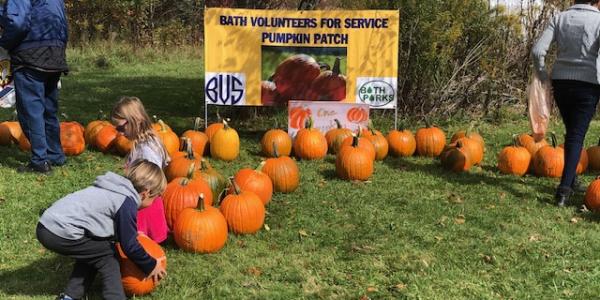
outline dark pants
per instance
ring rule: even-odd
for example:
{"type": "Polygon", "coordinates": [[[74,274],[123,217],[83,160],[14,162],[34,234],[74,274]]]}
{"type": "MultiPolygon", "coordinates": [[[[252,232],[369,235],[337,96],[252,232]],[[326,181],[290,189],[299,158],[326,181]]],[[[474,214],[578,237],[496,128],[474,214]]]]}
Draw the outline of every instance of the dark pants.
{"type": "Polygon", "coordinates": [[[75,265],[64,293],[72,298],[79,299],[83,297],[91,285],[97,273],[100,274],[103,285],[103,289],[102,294],[104,299],[116,300],[126,299],[121,281],[120,268],[113,243],[106,240],[95,240],[85,237],[78,240],[70,240],[62,238],[52,233],[41,224],[39,222],[36,230],[37,238],[42,245],[48,249],[57,253],[76,259],[75,265]]]}
{"type": "Polygon", "coordinates": [[[19,122],[22,128],[24,133],[31,143],[32,149],[31,163],[38,165],[42,164],[46,162],[61,164],[65,162],[65,156],[62,149],[60,139],[60,127],[59,120],[57,116],[58,108],[58,82],[62,73],[50,73],[42,72],[26,68],[22,68],[14,71],[14,79],[16,95],[16,104],[19,122]]]}
{"type": "Polygon", "coordinates": [[[571,188],[574,182],[576,175],[576,169],[579,162],[584,140],[591,121],[595,113],[597,104],[600,97],[600,85],[593,84],[579,81],[565,80],[553,80],[554,97],[558,107],[566,129],[565,144],[565,164],[559,188],[571,188]]]}

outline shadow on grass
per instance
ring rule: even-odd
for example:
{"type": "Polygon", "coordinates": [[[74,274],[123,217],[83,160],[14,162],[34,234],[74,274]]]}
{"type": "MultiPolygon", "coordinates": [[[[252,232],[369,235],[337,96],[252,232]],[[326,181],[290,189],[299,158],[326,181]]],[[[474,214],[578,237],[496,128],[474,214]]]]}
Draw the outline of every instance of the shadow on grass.
{"type": "Polygon", "coordinates": [[[29,161],[29,153],[24,152],[20,150],[15,146],[8,147],[0,147],[0,165],[5,166],[9,168],[15,169],[25,164],[29,161]]]}
{"type": "Polygon", "coordinates": [[[32,262],[26,266],[13,270],[0,272],[0,291],[7,295],[22,296],[31,296],[58,295],[63,289],[71,270],[71,259],[59,256],[39,259],[32,262]]]}

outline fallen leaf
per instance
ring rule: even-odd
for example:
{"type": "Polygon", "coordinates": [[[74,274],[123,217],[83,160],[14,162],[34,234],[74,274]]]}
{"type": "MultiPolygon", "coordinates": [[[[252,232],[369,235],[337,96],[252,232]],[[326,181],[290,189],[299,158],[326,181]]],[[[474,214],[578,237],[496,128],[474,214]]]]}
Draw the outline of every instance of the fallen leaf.
{"type": "Polygon", "coordinates": [[[268,224],[265,223],[264,225],[264,229],[267,231],[270,231],[271,230],[268,224]]]}
{"type": "Polygon", "coordinates": [[[244,248],[245,246],[245,242],[243,240],[239,240],[236,242],[237,244],[240,248],[244,248]]]}
{"type": "Polygon", "coordinates": [[[466,220],[465,221],[465,216],[463,215],[459,215],[460,216],[456,216],[458,217],[454,219],[455,224],[460,225],[464,224],[466,220]]]}
{"type": "Polygon", "coordinates": [[[570,274],[573,272],[569,269],[564,269],[563,271],[570,274]]]}
{"type": "Polygon", "coordinates": [[[464,203],[463,199],[458,195],[454,193],[451,193],[448,197],[450,203],[456,204],[460,204],[464,203]]]}
{"type": "Polygon", "coordinates": [[[445,226],[445,222],[447,221],[448,217],[444,216],[443,216],[438,220],[437,225],[444,226],[445,226]]]}
{"type": "Polygon", "coordinates": [[[423,259],[421,261],[424,267],[427,268],[429,267],[429,262],[428,264],[427,260],[423,259]]]}
{"type": "Polygon", "coordinates": [[[308,235],[308,233],[304,230],[299,230],[298,232],[301,238],[302,237],[307,237],[308,235]]]}
{"type": "Polygon", "coordinates": [[[5,198],[1,197],[0,198],[0,204],[4,203],[6,201],[5,198]]]}
{"type": "Polygon", "coordinates": [[[579,219],[578,221],[578,218],[574,217],[570,219],[570,223],[574,224],[578,223],[579,219]]]}
{"type": "Polygon", "coordinates": [[[435,236],[434,238],[438,241],[442,241],[443,239],[443,237],[439,236],[435,236]]]}
{"type": "Polygon", "coordinates": [[[370,300],[370,299],[367,295],[363,295],[360,299],[361,300],[370,300]]]}
{"type": "Polygon", "coordinates": [[[500,192],[499,195],[500,199],[502,200],[506,198],[506,193],[504,192],[500,192]]]}
{"type": "Polygon", "coordinates": [[[403,283],[399,283],[397,284],[393,287],[397,290],[403,290],[407,288],[407,285],[403,283]]]}
{"type": "Polygon", "coordinates": [[[262,273],[262,272],[259,268],[255,267],[252,267],[247,270],[247,272],[248,274],[256,277],[260,276],[262,273]]]}
{"type": "Polygon", "coordinates": [[[536,242],[541,240],[539,236],[540,235],[535,234],[533,236],[532,234],[529,238],[529,241],[532,242],[536,242]]]}
{"type": "Polygon", "coordinates": [[[378,291],[377,288],[373,287],[368,287],[367,290],[367,292],[373,293],[371,292],[376,292],[378,291]]]}
{"type": "Polygon", "coordinates": [[[493,256],[487,255],[483,255],[483,257],[482,257],[484,261],[485,262],[489,264],[493,264],[495,261],[495,257],[493,256]]]}

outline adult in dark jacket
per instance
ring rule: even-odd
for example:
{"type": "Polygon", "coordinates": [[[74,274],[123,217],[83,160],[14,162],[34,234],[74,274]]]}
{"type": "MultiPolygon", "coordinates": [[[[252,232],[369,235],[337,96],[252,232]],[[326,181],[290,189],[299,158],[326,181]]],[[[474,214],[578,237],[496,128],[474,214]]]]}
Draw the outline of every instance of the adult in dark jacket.
{"type": "Polygon", "coordinates": [[[0,21],[0,26],[4,29],[0,42],[0,47],[7,49],[10,53],[17,99],[17,109],[19,122],[32,147],[31,162],[25,167],[19,168],[19,171],[29,171],[46,173],[51,171],[51,165],[62,165],[66,162],[60,141],[60,127],[57,115],[58,107],[58,84],[61,74],[68,72],[65,53],[68,37],[68,28],[63,0],[7,0],[4,5],[0,21]]]}

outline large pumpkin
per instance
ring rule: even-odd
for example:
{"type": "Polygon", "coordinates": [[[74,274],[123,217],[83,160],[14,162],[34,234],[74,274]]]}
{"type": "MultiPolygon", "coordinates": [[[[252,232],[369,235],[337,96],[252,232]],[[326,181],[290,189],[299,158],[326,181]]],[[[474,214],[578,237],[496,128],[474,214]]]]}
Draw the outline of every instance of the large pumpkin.
{"type": "Polygon", "coordinates": [[[235,193],[226,196],[220,205],[220,209],[224,216],[227,222],[229,230],[237,234],[251,234],[255,233],[261,229],[264,223],[265,215],[266,211],[262,200],[253,192],[241,190],[232,178],[231,182],[235,193]]]}
{"type": "Polygon", "coordinates": [[[299,185],[300,176],[298,167],[294,160],[287,156],[279,156],[276,146],[275,148],[275,158],[267,159],[263,167],[262,171],[270,177],[273,183],[274,191],[285,193],[290,193],[296,190],[299,185]]]}
{"type": "MultiPolygon", "coordinates": [[[[129,296],[142,296],[150,293],[154,290],[156,286],[152,279],[148,278],[144,272],[138,268],[136,264],[126,256],[119,244],[117,244],[117,250],[119,257],[121,278],[122,284],[126,294],[129,296]]],[[[161,263],[165,269],[167,265],[166,255],[161,246],[145,235],[138,235],[137,239],[146,252],[152,257],[156,259],[161,259],[161,263]]]]}
{"type": "Polygon", "coordinates": [[[118,132],[113,125],[107,125],[102,127],[95,137],[95,145],[98,149],[104,153],[108,152],[112,148],[118,136],[118,132]]]}
{"type": "Polygon", "coordinates": [[[199,131],[201,120],[199,117],[195,118],[194,126],[193,130],[187,130],[182,134],[182,138],[188,138],[191,143],[193,151],[201,155],[202,155],[206,152],[208,143],[208,136],[203,132],[199,131]]]}
{"type": "Polygon", "coordinates": [[[227,179],[211,166],[207,159],[201,159],[200,166],[196,173],[195,172],[194,177],[200,177],[204,179],[209,185],[211,189],[213,198],[212,198],[215,203],[218,202],[218,198],[223,191],[227,185],[227,179]]]}
{"type": "Polygon", "coordinates": [[[324,158],[327,154],[327,141],[324,135],[317,129],[313,127],[313,121],[310,117],[305,127],[298,132],[293,143],[293,147],[295,155],[300,159],[311,160],[320,159],[324,158]]]}
{"type": "Polygon", "coordinates": [[[182,249],[189,252],[204,253],[214,253],[219,251],[225,244],[227,240],[228,232],[227,222],[220,210],[214,207],[204,205],[203,194],[198,200],[198,208],[186,208],[181,211],[175,223],[173,230],[174,239],[177,245],[182,249]]]}
{"type": "Polygon", "coordinates": [[[345,138],[350,137],[353,135],[351,130],[347,128],[343,128],[339,120],[335,118],[336,127],[328,131],[325,136],[327,141],[329,153],[336,154],[340,151],[341,145],[345,138]]]}
{"type": "Polygon", "coordinates": [[[427,125],[425,128],[418,129],[415,136],[416,142],[416,153],[421,156],[431,157],[435,157],[439,156],[444,149],[446,142],[446,137],[444,132],[440,129],[434,126],[427,125]]]}
{"type": "Polygon", "coordinates": [[[340,59],[339,57],[335,59],[334,66],[332,70],[323,71],[320,75],[313,80],[305,99],[313,101],[341,101],[346,99],[346,77],[341,73],[340,66],[340,59]]]}
{"type": "MultiPolygon", "coordinates": [[[[576,169],[576,175],[580,175],[586,172],[588,168],[589,164],[589,158],[587,152],[583,147],[582,149],[578,163],[576,169]]],[[[564,144],[562,144],[558,147],[564,149],[564,144]]]]}
{"type": "Polygon", "coordinates": [[[0,146],[8,146],[12,144],[12,138],[9,127],[4,124],[5,123],[0,123],[0,146]]]}
{"type": "Polygon", "coordinates": [[[118,153],[119,155],[124,156],[128,155],[131,151],[133,145],[132,141],[122,134],[119,134],[116,140],[115,139],[114,147],[118,153]]]}
{"type": "Polygon", "coordinates": [[[372,129],[371,130],[372,135],[366,138],[373,144],[376,155],[375,159],[379,161],[383,160],[387,157],[389,150],[389,145],[386,138],[379,132],[372,129]]]}
{"type": "Polygon", "coordinates": [[[69,156],[73,156],[81,154],[85,150],[85,146],[84,129],[82,125],[76,122],[60,122],[60,139],[64,154],[69,156]]]}
{"type": "MultiPolygon", "coordinates": [[[[249,191],[255,194],[260,198],[264,205],[268,204],[271,200],[273,192],[273,183],[269,176],[261,171],[265,164],[265,162],[262,162],[259,167],[255,170],[247,168],[241,170],[237,172],[233,178],[234,181],[239,187],[242,191],[249,191]]],[[[229,194],[234,194],[235,190],[232,185],[229,190],[229,194]]]]}
{"type": "Polygon", "coordinates": [[[468,171],[473,165],[472,161],[470,157],[470,150],[463,145],[464,140],[458,140],[457,142],[449,145],[445,148],[440,156],[441,162],[443,167],[448,170],[458,173],[468,171]]]}
{"type": "Polygon", "coordinates": [[[372,155],[367,151],[359,146],[359,137],[355,136],[352,139],[352,145],[347,145],[342,147],[336,158],[336,172],[340,178],[348,180],[355,180],[366,181],[372,176],[374,169],[372,155]]]}
{"type": "Polygon", "coordinates": [[[186,147],[184,156],[178,156],[172,159],[172,160],[166,168],[165,173],[166,178],[170,181],[178,177],[185,177],[188,173],[193,172],[195,167],[200,166],[200,160],[203,158],[193,151],[192,146],[190,139],[186,138],[184,140],[185,147],[186,147]]]}
{"type": "Polygon", "coordinates": [[[525,175],[529,169],[531,161],[531,155],[528,150],[524,147],[518,146],[517,139],[516,134],[513,139],[513,145],[505,147],[500,153],[498,159],[498,168],[502,174],[510,174],[514,175],[521,176],[525,175]]]}
{"type": "Polygon", "coordinates": [[[479,133],[469,130],[465,131],[459,131],[454,134],[451,138],[451,143],[455,143],[458,139],[463,138],[468,138],[474,140],[480,144],[483,151],[484,153],[485,151],[485,142],[483,138],[479,133]]]}
{"type": "Polygon", "coordinates": [[[171,130],[169,126],[161,120],[158,121],[159,128],[154,127],[156,132],[158,136],[161,140],[168,154],[171,155],[178,151],[180,147],[179,137],[171,130]]]}
{"type": "Polygon", "coordinates": [[[389,132],[387,138],[391,154],[397,157],[410,157],[415,153],[416,149],[416,142],[415,138],[413,134],[410,130],[394,130],[389,132]]]}
{"type": "Polygon", "coordinates": [[[484,151],[481,145],[477,140],[469,138],[465,136],[456,140],[455,143],[459,141],[461,141],[462,147],[466,149],[463,150],[470,152],[468,154],[470,161],[473,165],[478,165],[482,162],[484,155],[484,151]]]}
{"type": "Polygon", "coordinates": [[[90,145],[95,146],[96,136],[99,131],[105,126],[111,125],[111,123],[103,119],[105,117],[104,113],[100,110],[99,112],[98,119],[90,122],[86,125],[84,132],[84,137],[87,144],[90,145]]]}
{"type": "Polygon", "coordinates": [[[536,152],[541,148],[548,145],[547,141],[544,139],[542,139],[538,141],[535,140],[534,137],[528,134],[522,134],[517,137],[517,142],[518,146],[521,146],[527,148],[531,155],[534,157],[536,152]]]}
{"type": "Polygon", "coordinates": [[[291,155],[292,145],[292,140],[287,132],[280,129],[271,129],[265,133],[261,140],[261,145],[262,153],[267,157],[275,157],[274,150],[274,146],[275,144],[280,154],[280,155],[287,156],[291,155]]]}
{"type": "MultiPolygon", "coordinates": [[[[372,142],[371,142],[367,139],[362,137],[360,128],[359,130],[359,134],[357,135],[358,139],[358,147],[364,150],[368,153],[372,160],[375,160],[376,156],[377,155],[376,150],[372,142]]],[[[350,136],[352,137],[348,137],[342,142],[341,147],[342,148],[353,145],[354,141],[354,136],[350,136]]]]}
{"type": "Polygon", "coordinates": [[[0,144],[1,145],[7,146],[13,143],[17,143],[24,138],[24,134],[18,121],[7,121],[0,123],[0,140],[2,141],[0,144]]]}
{"type": "Polygon", "coordinates": [[[313,57],[303,54],[295,54],[297,55],[290,56],[278,65],[272,77],[272,81],[275,83],[277,91],[285,100],[295,99],[304,99],[306,93],[315,79],[320,75],[321,71],[320,66],[313,57]]]}
{"type": "Polygon", "coordinates": [[[587,153],[589,161],[589,168],[592,170],[596,171],[600,170],[600,142],[599,140],[598,144],[587,149],[587,153]]]}
{"type": "Polygon", "coordinates": [[[197,207],[200,195],[204,195],[205,206],[210,206],[213,202],[212,190],[206,181],[200,177],[193,177],[193,172],[186,177],[177,178],[171,181],[167,186],[163,195],[164,208],[167,225],[172,229],[178,216],[183,209],[191,207],[197,207]]]}
{"type": "Polygon", "coordinates": [[[586,192],[585,197],[585,204],[588,209],[597,212],[600,208],[600,179],[598,178],[597,178],[590,184],[586,192]]]}
{"type": "Polygon", "coordinates": [[[223,120],[224,127],[218,130],[210,140],[210,147],[211,155],[213,158],[225,161],[232,161],[236,159],[239,155],[240,149],[240,140],[237,131],[229,126],[226,120],[223,120]]]}
{"type": "Polygon", "coordinates": [[[564,149],[557,146],[556,142],[556,138],[554,134],[552,134],[552,146],[548,145],[543,147],[536,151],[533,157],[533,167],[535,172],[538,176],[547,177],[551,177],[556,178],[561,177],[564,167],[564,149]]]}

